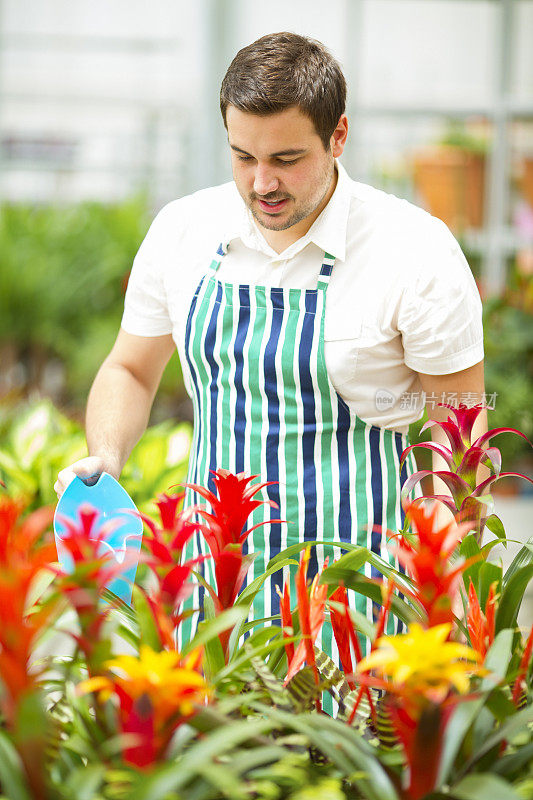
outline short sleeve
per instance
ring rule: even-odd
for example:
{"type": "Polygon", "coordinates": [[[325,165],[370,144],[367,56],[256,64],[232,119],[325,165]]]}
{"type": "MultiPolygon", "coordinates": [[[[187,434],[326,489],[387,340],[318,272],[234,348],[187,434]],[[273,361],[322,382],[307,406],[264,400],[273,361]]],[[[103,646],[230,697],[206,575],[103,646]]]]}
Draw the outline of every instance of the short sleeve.
{"type": "Polygon", "coordinates": [[[135,257],[126,292],[124,310],[121,326],[126,332],[141,336],[158,336],[171,333],[173,328],[169,315],[165,286],[162,271],[165,255],[161,253],[162,239],[160,228],[162,211],[153,222],[135,257]]]}
{"type": "Polygon", "coordinates": [[[484,355],[483,348],[482,308],[478,290],[469,266],[457,242],[447,227],[432,217],[433,228],[424,243],[424,251],[421,255],[422,265],[403,292],[398,321],[398,326],[402,336],[405,364],[415,371],[433,375],[448,374],[465,369],[481,361],[484,355]]]}

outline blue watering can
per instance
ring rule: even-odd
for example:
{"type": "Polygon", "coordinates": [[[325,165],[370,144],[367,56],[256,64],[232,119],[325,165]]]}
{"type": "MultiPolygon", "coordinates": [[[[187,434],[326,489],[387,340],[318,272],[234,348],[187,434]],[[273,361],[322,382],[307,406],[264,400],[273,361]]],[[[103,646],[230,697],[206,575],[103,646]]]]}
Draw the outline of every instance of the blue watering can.
{"type": "Polygon", "coordinates": [[[99,513],[94,525],[96,534],[103,524],[113,520],[116,524],[104,537],[100,555],[110,554],[118,564],[125,563],[124,570],[111,580],[106,587],[127,604],[131,605],[132,590],[137,568],[142,538],[143,524],[135,505],[127,493],[113,477],[104,471],[97,478],[93,477],[86,479],[75,477],[68,486],[61,497],[55,511],[53,524],[59,561],[64,571],[73,572],[72,557],[62,541],[69,536],[68,529],[61,518],[69,518],[73,523],[78,523],[80,506],[87,504],[99,513]]]}

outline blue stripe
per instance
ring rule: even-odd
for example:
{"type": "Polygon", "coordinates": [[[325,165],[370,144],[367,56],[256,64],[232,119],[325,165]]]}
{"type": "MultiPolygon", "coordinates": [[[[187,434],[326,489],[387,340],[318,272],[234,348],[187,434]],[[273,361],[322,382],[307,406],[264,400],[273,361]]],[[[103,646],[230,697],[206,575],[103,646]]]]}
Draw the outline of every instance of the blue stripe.
{"type": "MultiPolygon", "coordinates": [[[[382,505],[382,470],[381,457],[379,448],[380,440],[380,431],[372,426],[369,431],[370,456],[371,466],[371,486],[373,509],[373,523],[374,527],[371,533],[371,550],[377,555],[381,556],[381,545],[383,534],[381,528],[384,523],[382,505]],[[377,531],[374,526],[380,526],[377,531]]],[[[371,567],[371,577],[380,577],[381,573],[375,567],[371,567]]]]}
{"type": "MultiPolygon", "coordinates": [[[[194,470],[188,479],[190,483],[198,483],[198,464],[201,441],[201,431],[202,427],[201,418],[202,408],[200,400],[200,391],[197,378],[197,371],[191,359],[191,345],[192,323],[196,308],[199,293],[205,276],[203,276],[199,283],[195,293],[190,307],[185,330],[185,355],[189,368],[191,380],[196,398],[195,429],[195,433],[197,437],[197,442],[196,453],[194,459],[194,470]]],[[[198,599],[200,611],[198,622],[203,621],[204,588],[199,584],[199,597],[198,599]]],[[[203,537],[200,533],[195,533],[197,553],[203,553],[205,545],[203,537]]],[[[195,492],[191,492],[191,503],[193,504],[201,500],[195,492]]],[[[201,575],[205,577],[205,565],[202,561],[197,567],[201,575]]],[[[190,636],[194,635],[194,631],[192,631],[190,636]]],[[[194,456],[191,452],[190,459],[194,456]]],[[[192,552],[187,555],[192,555],[192,552]]]]}
{"type": "MultiPolygon", "coordinates": [[[[213,471],[217,469],[216,441],[217,437],[217,415],[218,379],[219,367],[213,356],[216,342],[217,324],[222,294],[222,285],[217,281],[216,300],[214,304],[205,335],[204,344],[204,353],[208,364],[209,364],[211,377],[210,384],[210,442],[209,469],[213,471]]],[[[210,472],[208,480],[208,487],[213,493],[216,487],[213,476],[210,472]]]]}
{"type": "MultiPolygon", "coordinates": [[[[302,448],[304,471],[303,499],[304,503],[304,529],[303,536],[304,540],[317,540],[317,507],[316,469],[314,453],[316,432],[316,418],[315,389],[312,378],[310,364],[314,333],[317,303],[317,291],[305,291],[305,312],[298,353],[301,395],[303,407],[303,419],[302,448]]],[[[309,564],[309,577],[311,578],[318,572],[318,562],[316,554],[316,548],[312,548],[309,564]]]]}
{"type": "Polygon", "coordinates": [[[197,439],[196,454],[194,462],[194,472],[190,477],[190,482],[198,482],[198,474],[197,474],[201,440],[201,404],[200,389],[198,384],[196,367],[193,364],[191,357],[191,342],[192,322],[196,308],[199,292],[204,280],[205,275],[199,282],[190,307],[186,325],[185,336],[185,354],[188,365],[197,405],[197,410],[195,422],[195,431],[197,439]]]}
{"type": "Polygon", "coordinates": [[[234,354],[236,364],[235,379],[236,397],[235,420],[235,445],[236,473],[244,472],[245,464],[245,435],[246,431],[245,402],[246,395],[243,383],[243,372],[244,366],[243,349],[250,322],[250,294],[248,286],[239,286],[239,298],[240,306],[237,330],[235,335],[234,354]]]}
{"type": "MultiPolygon", "coordinates": [[[[348,447],[348,435],[350,427],[350,411],[344,400],[337,394],[338,405],[337,412],[337,426],[336,433],[339,468],[339,537],[341,541],[352,542],[352,521],[350,505],[350,494],[352,489],[350,482],[348,447]]],[[[356,539],[359,533],[356,532],[356,539]]]]}
{"type": "MultiPolygon", "coordinates": [[[[268,497],[280,506],[279,479],[279,396],[278,391],[283,390],[283,386],[278,389],[275,362],[276,353],[283,319],[283,291],[273,287],[270,291],[273,308],[272,324],[268,341],[265,348],[263,361],[265,390],[267,398],[268,431],[266,439],[266,455],[267,481],[276,481],[273,485],[267,487],[268,497]]],[[[281,550],[281,523],[276,523],[265,526],[265,535],[268,535],[268,544],[270,552],[270,558],[281,550]]],[[[275,590],[275,583],[282,583],[282,570],[272,575],[270,586],[272,612],[276,614],[279,609],[279,599],[275,590]]],[[[272,508],[270,512],[270,519],[280,519],[280,508],[272,508]]],[[[291,469],[291,464],[286,466],[291,469]]]]}
{"type": "Polygon", "coordinates": [[[320,273],[320,276],[331,276],[333,268],[333,264],[327,265],[329,264],[324,263],[322,266],[320,273]]]}
{"type": "MultiPolygon", "coordinates": [[[[402,434],[398,432],[395,432],[394,437],[394,442],[399,461],[404,448],[404,444],[402,434]]],[[[407,459],[403,465],[400,474],[400,491],[407,477],[407,459]]],[[[402,633],[406,628],[405,624],[399,619],[397,621],[397,632],[402,633]]],[[[400,502],[401,528],[403,529],[405,518],[405,513],[400,502]]],[[[398,568],[401,573],[405,574],[406,571],[404,566],[400,563],[398,563],[398,568]]],[[[399,593],[400,598],[404,599],[403,593],[399,593]]]]}

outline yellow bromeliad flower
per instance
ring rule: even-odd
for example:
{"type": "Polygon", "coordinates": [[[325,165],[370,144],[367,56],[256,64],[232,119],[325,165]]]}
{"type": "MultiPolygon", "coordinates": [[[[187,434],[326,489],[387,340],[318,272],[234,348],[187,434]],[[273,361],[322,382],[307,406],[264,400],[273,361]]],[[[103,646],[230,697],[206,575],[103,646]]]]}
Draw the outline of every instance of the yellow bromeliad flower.
{"type": "Polygon", "coordinates": [[[113,676],[95,676],[79,684],[78,691],[82,693],[98,690],[100,699],[104,701],[116,693],[120,696],[126,696],[134,702],[143,696],[149,699],[154,712],[155,722],[162,722],[176,715],[187,717],[193,713],[194,704],[202,704],[209,694],[209,689],[203,677],[197,670],[201,657],[200,650],[192,651],[184,660],[178,651],[167,651],[157,652],[143,644],[138,656],[122,655],[106,662],[106,667],[113,676]]]}
{"type": "Polygon", "coordinates": [[[378,648],[358,663],[357,672],[373,670],[379,675],[390,681],[392,691],[410,691],[438,703],[445,698],[452,687],[460,693],[466,693],[469,689],[471,675],[486,672],[477,664],[481,659],[479,653],[466,645],[447,641],[452,625],[447,623],[424,629],[417,623],[410,625],[408,634],[380,637],[377,642],[378,648]]]}

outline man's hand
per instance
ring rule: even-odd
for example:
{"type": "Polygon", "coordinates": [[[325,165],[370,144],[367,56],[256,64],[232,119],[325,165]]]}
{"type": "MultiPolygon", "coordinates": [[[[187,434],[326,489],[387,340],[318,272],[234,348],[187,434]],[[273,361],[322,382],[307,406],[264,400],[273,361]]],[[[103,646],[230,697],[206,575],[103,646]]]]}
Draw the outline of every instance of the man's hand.
{"type": "Polygon", "coordinates": [[[95,456],[91,456],[82,459],[72,464],[59,472],[54,488],[59,498],[73,479],[77,476],[85,480],[89,485],[96,482],[97,478],[105,471],[117,480],[120,474],[120,468],[110,460],[95,456]],[[92,481],[86,480],[87,479],[95,479],[92,481]]]}

